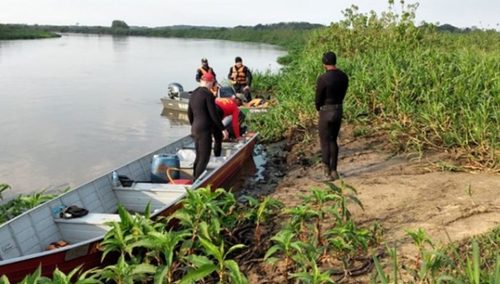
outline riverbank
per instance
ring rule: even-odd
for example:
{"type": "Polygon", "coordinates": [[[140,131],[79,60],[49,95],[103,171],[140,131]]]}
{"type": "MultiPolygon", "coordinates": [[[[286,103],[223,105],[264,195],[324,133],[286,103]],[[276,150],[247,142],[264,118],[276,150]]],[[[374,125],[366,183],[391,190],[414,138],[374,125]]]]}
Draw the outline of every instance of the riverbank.
{"type": "Polygon", "coordinates": [[[0,40],[7,40],[28,39],[32,39],[55,38],[62,36],[58,34],[41,28],[26,25],[6,24],[0,24],[0,40]]]}
{"type": "MultiPolygon", "coordinates": [[[[487,232],[500,226],[500,199],[497,192],[500,187],[500,179],[497,174],[483,171],[472,172],[462,171],[457,172],[442,171],[444,162],[453,162],[453,155],[445,152],[426,152],[424,156],[418,159],[410,155],[394,155],[386,136],[382,134],[355,137],[356,129],[353,125],[344,125],[341,131],[340,144],[339,170],[343,181],[356,189],[364,210],[356,206],[351,206],[352,217],[358,226],[365,228],[378,226],[383,234],[380,246],[396,246],[401,263],[408,265],[415,261],[418,250],[406,232],[423,228],[436,245],[454,242],[463,242],[471,237],[487,232]]],[[[260,193],[280,200],[287,207],[297,207],[305,194],[310,194],[313,189],[326,186],[313,178],[320,174],[320,149],[316,131],[312,130],[308,133],[295,132],[292,139],[268,146],[267,150],[270,157],[266,171],[267,181],[247,186],[247,193],[260,193]],[[299,142],[305,134],[310,137],[310,141],[299,142]]],[[[259,263],[251,268],[247,275],[251,283],[283,283],[282,274],[269,264],[259,263]]],[[[347,283],[366,283],[374,271],[359,277],[349,279],[347,283]]],[[[286,223],[282,219],[280,224],[286,223]]],[[[340,181],[334,183],[339,185],[340,181]]]]}

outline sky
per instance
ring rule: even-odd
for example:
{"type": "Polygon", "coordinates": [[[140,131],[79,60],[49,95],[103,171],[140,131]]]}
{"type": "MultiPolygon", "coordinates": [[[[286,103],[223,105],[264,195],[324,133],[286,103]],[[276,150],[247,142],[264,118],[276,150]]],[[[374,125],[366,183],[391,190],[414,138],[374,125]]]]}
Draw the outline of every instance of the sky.
{"type": "MultiPolygon", "coordinates": [[[[227,0],[75,0],[0,0],[0,23],[48,24],[57,25],[93,25],[110,26],[112,21],[116,19],[122,20],[131,26],[145,26],[152,27],[178,25],[190,25],[232,27],[239,25],[253,26],[259,24],[266,24],[282,22],[307,22],[328,25],[332,22],[336,22],[342,19],[342,11],[354,4],[358,6],[361,12],[367,12],[371,10],[378,12],[387,10],[388,0],[227,0]]],[[[485,29],[500,29],[500,0],[419,0],[406,3],[420,2],[417,12],[416,23],[426,22],[443,24],[447,23],[461,28],[474,26],[485,29]]],[[[399,0],[395,0],[397,11],[400,7],[399,0]]]]}

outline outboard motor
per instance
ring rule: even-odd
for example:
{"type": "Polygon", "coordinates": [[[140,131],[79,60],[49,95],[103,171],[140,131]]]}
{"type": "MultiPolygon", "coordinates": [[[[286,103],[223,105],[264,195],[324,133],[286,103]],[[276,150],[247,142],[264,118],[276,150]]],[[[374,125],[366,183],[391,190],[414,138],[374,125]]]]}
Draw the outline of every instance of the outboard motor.
{"type": "Polygon", "coordinates": [[[182,85],[178,83],[170,83],[168,86],[168,96],[172,99],[177,98],[175,97],[180,97],[181,93],[184,92],[182,85]]]}

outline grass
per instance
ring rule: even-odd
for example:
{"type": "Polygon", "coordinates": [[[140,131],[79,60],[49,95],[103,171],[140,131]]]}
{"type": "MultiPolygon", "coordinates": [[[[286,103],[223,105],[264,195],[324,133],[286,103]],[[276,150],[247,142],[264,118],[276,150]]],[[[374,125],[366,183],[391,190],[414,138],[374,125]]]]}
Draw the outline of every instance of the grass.
{"type": "Polygon", "coordinates": [[[500,226],[487,233],[464,241],[455,242],[440,248],[436,248],[423,230],[420,229],[414,232],[408,232],[419,250],[419,254],[413,263],[404,264],[399,261],[396,250],[392,248],[388,249],[391,260],[385,270],[377,258],[374,258],[376,270],[372,279],[372,283],[470,283],[478,284],[483,283],[500,283],[500,249],[499,245],[500,237],[500,226]]]}
{"type": "Polygon", "coordinates": [[[365,120],[365,127],[385,132],[389,138],[395,151],[421,152],[427,149],[457,149],[469,164],[499,170],[500,96],[500,33],[493,31],[478,31],[461,34],[439,33],[432,24],[417,28],[414,23],[415,5],[405,5],[400,15],[391,11],[381,15],[359,13],[356,7],[344,10],[345,20],[314,32],[309,41],[301,51],[297,52],[279,76],[268,77],[266,84],[270,86],[280,104],[256,123],[266,142],[281,139],[294,128],[307,128],[315,126],[317,114],[314,108],[314,90],[316,79],[322,72],[321,55],[328,50],[334,50],[339,58],[338,66],[350,76],[350,84],[345,101],[344,118],[350,122],[359,122],[361,116],[365,120]]]}

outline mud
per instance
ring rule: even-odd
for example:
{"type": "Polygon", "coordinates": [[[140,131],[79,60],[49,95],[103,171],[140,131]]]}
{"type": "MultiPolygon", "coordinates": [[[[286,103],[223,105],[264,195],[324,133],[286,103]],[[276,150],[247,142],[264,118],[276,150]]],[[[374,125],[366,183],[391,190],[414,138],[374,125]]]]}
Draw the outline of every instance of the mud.
{"type": "MultiPolygon", "coordinates": [[[[440,171],[438,165],[453,158],[450,154],[442,152],[438,153],[426,153],[422,158],[406,154],[394,155],[385,137],[381,135],[375,135],[359,138],[354,137],[352,126],[343,127],[340,140],[339,171],[343,180],[357,189],[359,197],[364,206],[364,211],[356,207],[352,207],[353,217],[359,225],[367,227],[377,222],[383,229],[383,243],[397,246],[401,259],[412,259],[417,253],[405,231],[424,228],[436,244],[441,244],[461,240],[487,231],[500,225],[500,177],[499,173],[477,172],[454,172],[440,171]]],[[[287,207],[297,205],[301,200],[300,195],[308,193],[312,187],[325,185],[313,178],[320,173],[320,149],[316,132],[309,135],[311,141],[307,143],[296,143],[304,138],[298,135],[290,140],[263,146],[257,149],[256,161],[256,173],[245,180],[241,185],[240,193],[254,195],[270,195],[284,202],[287,207]]],[[[251,283],[280,283],[274,269],[264,264],[260,264],[253,268],[248,276],[251,283]]],[[[368,280],[352,279],[351,283],[363,283],[368,280]]]]}

